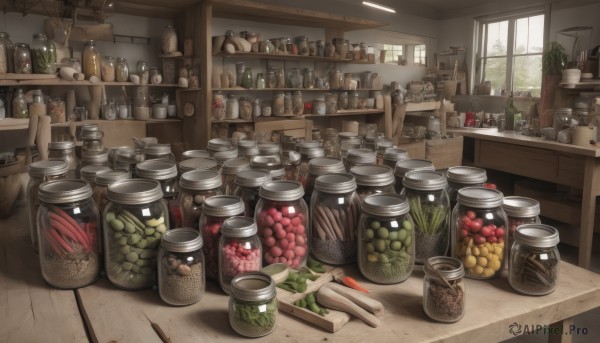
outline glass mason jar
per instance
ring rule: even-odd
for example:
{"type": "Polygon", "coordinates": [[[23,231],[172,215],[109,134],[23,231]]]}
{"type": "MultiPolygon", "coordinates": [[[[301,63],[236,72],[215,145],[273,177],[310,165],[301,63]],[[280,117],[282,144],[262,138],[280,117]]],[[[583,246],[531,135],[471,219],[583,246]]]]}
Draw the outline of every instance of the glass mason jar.
{"type": "Polygon", "coordinates": [[[103,142],[103,138],[104,134],[96,124],[86,124],[81,126],[80,137],[82,141],[82,153],[87,152],[91,154],[98,154],[104,152],[103,142]]]}
{"type": "Polygon", "coordinates": [[[116,60],[115,78],[117,82],[128,82],[129,80],[129,68],[128,63],[126,59],[122,57],[117,57],[116,60]]]}
{"type": "Polygon", "coordinates": [[[308,56],[309,54],[308,41],[308,37],[306,36],[301,36],[297,38],[298,46],[298,55],[304,56],[308,56]]]}
{"type": "Polygon", "coordinates": [[[551,293],[555,290],[559,278],[560,260],[560,255],[557,246],[559,242],[559,234],[558,230],[551,226],[539,224],[524,224],[516,229],[514,236],[515,242],[512,246],[510,254],[508,279],[510,284],[513,289],[521,293],[529,295],[543,295],[551,293]]]}
{"type": "Polygon", "coordinates": [[[218,260],[219,242],[221,228],[224,221],[233,216],[245,216],[245,206],[243,201],[239,196],[218,195],[205,199],[202,208],[202,214],[199,223],[200,229],[204,242],[203,251],[206,261],[206,275],[213,280],[218,280],[219,276],[218,260]]]}
{"type": "Polygon", "coordinates": [[[458,191],[458,202],[452,212],[451,230],[452,256],[461,260],[466,270],[466,277],[480,279],[488,279],[498,276],[502,272],[505,259],[505,248],[508,237],[507,235],[508,219],[502,206],[503,202],[503,195],[500,191],[479,187],[466,187],[458,191]]]}
{"type": "Polygon", "coordinates": [[[306,179],[305,190],[305,194],[304,198],[307,204],[310,203],[312,195],[314,188],[316,178],[322,175],[331,174],[346,173],[345,168],[341,160],[335,158],[329,157],[317,157],[310,160],[308,164],[308,174],[306,179]]]}
{"type": "Polygon", "coordinates": [[[69,179],[49,181],[40,185],[38,197],[40,204],[37,216],[37,227],[39,239],[39,254],[42,276],[47,283],[54,287],[62,289],[73,289],[87,286],[98,279],[100,272],[100,242],[99,215],[97,207],[92,198],[92,190],[89,184],[84,180],[69,179]]]}
{"type": "Polygon", "coordinates": [[[175,162],[160,160],[147,160],[136,165],[136,177],[143,179],[155,180],[160,183],[163,194],[163,198],[167,204],[171,226],[168,228],[171,229],[182,226],[182,216],[180,208],[178,198],[179,193],[177,175],[177,168],[175,162]]]}
{"type": "Polygon", "coordinates": [[[219,173],[220,171],[220,167],[215,159],[208,157],[195,157],[197,158],[192,158],[184,160],[179,163],[179,172],[184,173],[188,171],[197,170],[208,170],[213,171],[219,173]]]}
{"type": "Polygon", "coordinates": [[[217,172],[205,170],[192,170],[182,174],[179,180],[179,185],[180,189],[178,202],[181,213],[182,226],[199,229],[199,220],[202,213],[202,207],[205,200],[216,195],[222,195],[221,184],[222,186],[221,177],[217,172]]]}
{"type": "Polygon", "coordinates": [[[160,241],[160,248],[158,256],[158,288],[161,299],[168,304],[178,306],[184,306],[193,304],[201,300],[205,292],[206,285],[205,278],[205,266],[204,257],[201,249],[203,244],[202,236],[197,230],[186,228],[178,228],[165,232],[160,241]]]}
{"type": "Polygon", "coordinates": [[[82,168],[88,166],[107,166],[107,168],[109,164],[108,161],[108,154],[107,152],[99,153],[95,153],[91,154],[87,152],[82,152],[81,161],[81,166],[82,168]]]}
{"type": "Polygon", "coordinates": [[[262,108],[263,108],[261,99],[257,98],[255,98],[252,102],[252,116],[253,118],[260,117],[262,114],[262,108]]]}
{"type": "Polygon", "coordinates": [[[272,70],[267,70],[265,81],[265,87],[270,89],[275,88],[277,88],[277,80],[275,74],[275,70],[270,69],[272,70]]]}
{"type": "Polygon", "coordinates": [[[236,96],[233,94],[228,94],[227,96],[226,109],[225,118],[228,120],[238,119],[240,115],[240,112],[239,103],[236,96]]]}
{"type": "Polygon", "coordinates": [[[15,43],[14,56],[13,58],[14,62],[14,70],[16,74],[32,74],[32,62],[30,49],[28,44],[20,43],[15,43]]]}
{"type": "Polygon", "coordinates": [[[163,54],[170,54],[177,51],[178,45],[178,39],[176,31],[174,26],[168,25],[163,29],[161,36],[161,42],[162,50],[163,54]]]}
{"type": "Polygon", "coordinates": [[[365,198],[361,206],[362,211],[358,226],[358,265],[362,275],[371,281],[382,284],[392,284],[401,282],[410,276],[414,267],[414,224],[409,212],[409,204],[405,197],[397,194],[375,194],[365,198]]]}
{"type": "Polygon", "coordinates": [[[29,115],[27,99],[21,88],[18,88],[15,95],[12,100],[12,117],[22,119],[29,118],[29,115]]]}
{"type": "MultiPolygon", "coordinates": [[[[82,68],[80,59],[78,58],[69,58],[66,64],[68,66],[72,68],[76,71],[80,73],[82,72],[82,68]]],[[[64,62],[64,59],[63,60],[64,62]]]]}
{"type": "MultiPolygon", "coordinates": [[[[503,198],[503,208],[506,213],[508,220],[508,247],[512,247],[514,239],[514,232],[518,226],[526,224],[541,224],[541,221],[539,217],[540,211],[540,203],[536,200],[531,198],[516,196],[508,196],[503,198]]],[[[508,252],[512,251],[509,248],[508,252]]]]}
{"type": "Polygon", "coordinates": [[[132,109],[133,118],[139,120],[148,120],[150,117],[150,100],[148,92],[148,86],[140,86],[135,88],[135,92],[133,100],[132,109]]]}
{"type": "Polygon", "coordinates": [[[141,159],[138,158],[140,157],[136,154],[136,150],[134,148],[128,146],[120,147],[116,150],[115,155],[115,169],[121,169],[126,170],[132,173],[132,176],[135,172],[135,165],[139,162],[143,162],[143,154],[141,159]]]}
{"type": "Polygon", "coordinates": [[[250,161],[244,158],[239,157],[237,158],[231,159],[224,162],[223,163],[221,171],[222,181],[222,193],[228,195],[232,195],[235,187],[235,180],[237,175],[242,171],[250,169],[250,161]]]}
{"type": "Polygon", "coordinates": [[[274,95],[272,105],[272,114],[276,116],[281,115],[283,115],[285,110],[285,96],[284,92],[276,92],[274,95]]]}
{"type": "Polygon", "coordinates": [[[339,156],[340,143],[339,143],[337,130],[333,128],[326,128],[325,131],[323,144],[323,148],[325,152],[326,157],[338,158],[339,156]]]}
{"type": "Polygon", "coordinates": [[[441,173],[433,171],[413,171],[406,174],[403,180],[404,189],[401,194],[405,196],[410,206],[410,213],[413,219],[415,226],[415,263],[423,265],[430,257],[441,256],[445,256],[448,252],[450,233],[450,201],[446,190],[447,184],[445,176],[441,173]]]}
{"type": "MultiPolygon", "coordinates": [[[[346,139],[340,140],[339,157],[345,161],[349,151],[358,149],[360,153],[362,147],[362,138],[353,138],[351,139],[346,139]]],[[[371,164],[375,164],[377,156],[376,155],[362,149],[362,152],[372,156],[369,156],[369,162],[372,158],[375,162],[371,164]]],[[[355,154],[359,154],[356,151],[355,154]]]]}
{"type": "Polygon", "coordinates": [[[452,209],[457,204],[457,194],[459,189],[466,187],[483,187],[485,182],[487,181],[487,175],[485,170],[477,167],[461,166],[447,168],[446,176],[448,183],[448,187],[447,189],[450,200],[450,205],[452,209]]]}
{"type": "Polygon", "coordinates": [[[359,96],[358,92],[354,91],[349,94],[348,109],[354,109],[352,110],[358,109],[359,97],[359,96]]]}
{"type": "Polygon", "coordinates": [[[264,183],[259,190],[260,199],[256,206],[255,213],[258,229],[258,233],[264,247],[263,260],[266,265],[277,263],[286,263],[294,269],[305,265],[309,250],[308,246],[310,238],[308,208],[303,198],[304,192],[303,187],[299,182],[277,180],[264,183]]]}
{"type": "Polygon", "coordinates": [[[408,152],[406,150],[399,148],[395,148],[386,148],[382,156],[382,164],[390,167],[394,169],[398,161],[402,161],[410,159],[408,152]]]}
{"type": "Polygon", "coordinates": [[[12,42],[9,38],[8,33],[4,32],[0,32],[0,74],[11,72],[13,72],[14,46],[12,42]]]}
{"type": "Polygon", "coordinates": [[[137,63],[137,73],[139,77],[140,83],[140,84],[145,85],[149,84],[150,77],[149,72],[149,68],[147,62],[139,60],[137,63]]]}
{"type": "Polygon", "coordinates": [[[300,163],[296,169],[296,172],[294,176],[294,180],[299,181],[306,190],[306,182],[308,178],[308,166],[310,162],[313,158],[325,157],[325,152],[322,148],[304,147],[300,147],[300,163]]]}
{"type": "Polygon", "coordinates": [[[301,154],[294,150],[284,150],[282,153],[282,164],[284,168],[285,172],[284,180],[294,180],[294,176],[297,172],[297,170],[301,160],[301,154]]]}
{"type": "Polygon", "coordinates": [[[144,152],[145,158],[144,156],[144,161],[153,160],[167,161],[168,162],[176,163],[176,159],[171,149],[171,144],[168,143],[164,144],[160,144],[149,144],[145,146],[144,152]]]}
{"type": "Polygon", "coordinates": [[[65,102],[59,97],[52,97],[47,102],[47,113],[51,120],[51,124],[58,123],[65,123],[67,118],[66,117],[66,111],[65,102]]]}
{"type": "Polygon", "coordinates": [[[395,180],[393,170],[387,166],[369,165],[364,166],[356,166],[351,168],[349,172],[351,174],[356,178],[357,188],[357,194],[362,202],[367,196],[374,194],[387,193],[394,193],[394,184],[395,180]]]}
{"type": "Polygon", "coordinates": [[[100,172],[106,171],[110,171],[111,170],[108,166],[102,165],[87,165],[89,166],[85,166],[80,169],[81,178],[89,183],[93,189],[95,185],[95,181],[96,175],[100,172]]]}
{"type": "Polygon", "coordinates": [[[304,68],[303,73],[304,73],[303,78],[303,88],[307,89],[311,89],[315,87],[315,76],[314,72],[312,68],[304,68]]]}
{"type": "Polygon", "coordinates": [[[245,207],[245,213],[251,214],[255,213],[255,209],[259,199],[259,190],[263,183],[273,180],[269,172],[264,170],[245,170],[240,172],[239,172],[234,182],[236,184],[232,195],[239,196],[243,200],[245,207]]]}
{"type": "Polygon", "coordinates": [[[287,86],[288,88],[292,88],[301,89],[303,86],[303,77],[302,70],[299,68],[291,68],[288,72],[287,86]]]}
{"type": "Polygon", "coordinates": [[[72,141],[64,141],[60,142],[50,142],[48,145],[48,158],[61,159],[65,161],[69,164],[69,171],[66,178],[76,179],[80,177],[79,171],[81,166],[80,162],[76,155],[75,150],[75,143],[72,141]]]}
{"type": "Polygon", "coordinates": [[[319,115],[325,115],[326,113],[326,104],[325,100],[321,99],[314,99],[312,105],[312,114],[319,115]]]}
{"type": "Polygon", "coordinates": [[[38,238],[37,221],[38,211],[40,204],[38,197],[39,188],[42,183],[47,181],[65,179],[67,176],[69,169],[68,163],[63,160],[53,159],[40,161],[31,163],[28,168],[28,173],[30,177],[27,186],[26,200],[27,201],[30,235],[31,240],[34,251],[38,252],[38,238]]]}
{"type": "Polygon", "coordinates": [[[184,160],[201,157],[202,158],[210,158],[210,153],[206,150],[187,150],[182,153],[181,157],[182,161],[184,160]]]}
{"type": "Polygon", "coordinates": [[[266,87],[266,81],[263,73],[257,73],[257,76],[255,82],[255,88],[258,89],[265,89],[266,87]]]}
{"type": "Polygon", "coordinates": [[[302,115],[304,111],[304,104],[301,91],[294,91],[292,97],[293,114],[296,115],[302,115]]]}
{"type": "Polygon", "coordinates": [[[343,85],[343,78],[344,78],[343,74],[340,69],[334,69],[330,71],[330,89],[342,89],[343,85]]]}
{"type": "Polygon", "coordinates": [[[100,54],[96,47],[95,40],[88,40],[85,44],[82,54],[82,58],[83,72],[86,79],[88,79],[93,76],[101,79],[101,59],[100,54]]]}
{"type": "Polygon", "coordinates": [[[94,195],[94,199],[99,209],[99,213],[103,213],[105,208],[108,203],[108,197],[107,199],[108,190],[108,186],[114,182],[122,180],[126,180],[131,178],[131,174],[125,170],[110,170],[96,173],[95,184],[93,191],[94,195]]]}
{"type": "Polygon", "coordinates": [[[33,39],[31,45],[31,53],[33,69],[33,72],[39,74],[56,74],[56,49],[53,41],[49,40],[48,39],[47,35],[39,33],[33,35],[33,39]]]}
{"type": "Polygon", "coordinates": [[[326,114],[333,114],[337,113],[338,107],[337,109],[338,95],[335,93],[326,93],[325,95],[326,109],[326,114]]]}
{"type": "Polygon", "coordinates": [[[160,239],[169,227],[168,209],[164,200],[160,185],[157,181],[136,179],[117,181],[109,185],[107,196],[109,201],[103,215],[105,268],[108,279],[113,285],[125,289],[134,290],[152,287],[156,281],[157,256],[160,239]]]}
{"type": "Polygon", "coordinates": [[[466,289],[464,279],[464,267],[461,261],[450,257],[438,256],[429,258],[424,267],[425,275],[423,281],[423,309],[427,316],[433,320],[445,323],[450,323],[458,321],[464,316],[465,310],[466,289]],[[448,283],[450,287],[440,278],[443,277],[448,283]]]}
{"type": "Polygon", "coordinates": [[[348,100],[349,102],[348,96],[348,92],[340,92],[337,101],[337,109],[340,110],[347,110],[348,108],[348,100]]]}
{"type": "Polygon", "coordinates": [[[107,82],[111,82],[115,81],[116,73],[115,59],[111,56],[104,56],[102,60],[101,72],[102,80],[103,81],[107,82]]]}
{"type": "Polygon", "coordinates": [[[254,80],[252,70],[252,68],[248,67],[246,67],[243,74],[241,86],[246,89],[253,89],[254,87],[254,80]]]}
{"type": "Polygon", "coordinates": [[[238,151],[236,146],[232,146],[229,150],[227,150],[211,152],[212,157],[216,160],[220,168],[222,165],[225,161],[232,159],[234,159],[238,157],[238,151]]]}
{"type": "Polygon", "coordinates": [[[248,337],[261,337],[269,334],[274,331],[277,326],[278,318],[278,303],[276,295],[276,285],[269,275],[259,272],[251,272],[236,276],[231,281],[231,296],[229,300],[229,322],[234,331],[243,336],[248,337]]]}
{"type": "Polygon", "coordinates": [[[310,244],[312,255],[317,259],[327,264],[338,265],[351,263],[356,261],[357,244],[357,234],[356,230],[359,217],[360,201],[356,193],[356,184],[354,176],[344,173],[322,175],[316,178],[315,187],[310,204],[311,210],[311,227],[313,231],[310,244]]]}
{"type": "Polygon", "coordinates": [[[257,142],[253,140],[239,140],[237,144],[238,150],[238,156],[243,158],[249,161],[253,156],[257,156],[259,153],[257,142]]]}
{"type": "Polygon", "coordinates": [[[258,272],[262,267],[262,248],[260,240],[256,234],[257,228],[254,219],[247,217],[233,217],[224,221],[221,230],[222,235],[219,242],[219,283],[223,291],[228,294],[231,294],[231,280],[237,275],[250,272],[258,272]]]}
{"type": "Polygon", "coordinates": [[[351,149],[346,151],[347,153],[344,159],[344,165],[349,173],[350,169],[356,166],[376,165],[376,161],[377,157],[376,153],[370,150],[366,149],[351,149]]]}
{"type": "Polygon", "coordinates": [[[257,144],[260,156],[276,156],[280,157],[281,155],[281,149],[282,151],[280,144],[272,142],[261,142],[257,144]]]}
{"type": "Polygon", "coordinates": [[[428,160],[418,159],[409,159],[403,160],[397,162],[394,168],[394,173],[396,181],[395,186],[396,192],[399,193],[403,190],[403,179],[406,173],[413,171],[417,171],[426,170],[435,171],[435,167],[434,167],[432,162],[428,160]]]}
{"type": "Polygon", "coordinates": [[[287,115],[292,115],[294,112],[293,101],[293,97],[291,92],[285,92],[284,97],[284,114],[287,115]]]}
{"type": "Polygon", "coordinates": [[[246,97],[240,97],[238,102],[239,110],[239,117],[244,120],[252,120],[252,101],[250,98],[246,97]]]}

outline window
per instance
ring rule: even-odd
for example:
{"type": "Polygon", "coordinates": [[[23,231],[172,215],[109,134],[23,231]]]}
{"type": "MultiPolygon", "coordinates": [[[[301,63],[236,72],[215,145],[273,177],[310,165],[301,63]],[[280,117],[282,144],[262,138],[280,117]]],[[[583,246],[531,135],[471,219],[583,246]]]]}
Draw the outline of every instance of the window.
{"type": "Polygon", "coordinates": [[[505,17],[500,19],[480,21],[479,57],[480,56],[478,68],[480,81],[490,81],[492,85],[492,95],[499,95],[500,90],[505,90],[526,93],[530,92],[532,96],[540,96],[542,75],[541,71],[544,35],[544,14],[539,11],[535,13],[530,13],[505,17]]]}
{"type": "Polygon", "coordinates": [[[403,45],[384,44],[384,50],[386,50],[385,61],[385,63],[396,63],[404,57],[403,50],[403,45]]]}
{"type": "Polygon", "coordinates": [[[422,44],[420,45],[415,45],[414,48],[414,64],[419,65],[427,65],[426,50],[426,45],[422,44]]]}

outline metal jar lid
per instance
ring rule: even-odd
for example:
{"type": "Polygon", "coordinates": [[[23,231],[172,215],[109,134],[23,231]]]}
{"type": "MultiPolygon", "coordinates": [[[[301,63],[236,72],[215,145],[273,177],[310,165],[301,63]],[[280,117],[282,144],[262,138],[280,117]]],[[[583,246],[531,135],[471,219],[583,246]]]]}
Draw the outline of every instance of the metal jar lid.
{"type": "Polygon", "coordinates": [[[270,175],[273,179],[279,179],[284,177],[286,172],[284,167],[277,169],[273,169],[269,171],[270,175]]]}
{"type": "Polygon", "coordinates": [[[238,149],[243,148],[241,147],[248,148],[253,148],[258,146],[256,141],[254,140],[239,140],[237,143],[238,149]]]}
{"type": "Polygon", "coordinates": [[[175,228],[175,229],[166,231],[161,238],[161,247],[170,252],[183,253],[197,251],[201,249],[203,245],[203,239],[201,233],[197,230],[190,228],[175,228]]]}
{"type": "Polygon", "coordinates": [[[229,150],[233,148],[232,142],[228,139],[220,138],[215,138],[210,140],[209,139],[207,146],[207,150],[211,151],[212,152],[229,150]]]}
{"type": "Polygon", "coordinates": [[[55,176],[64,174],[69,171],[69,164],[65,161],[61,159],[50,159],[48,160],[38,161],[30,164],[28,168],[28,172],[31,177],[35,177],[39,178],[45,176],[55,176]]]}
{"type": "Polygon", "coordinates": [[[332,173],[343,173],[346,171],[344,165],[342,161],[338,159],[330,157],[319,157],[310,160],[308,166],[308,172],[313,175],[320,175],[332,173]]]}
{"type": "Polygon", "coordinates": [[[172,162],[168,161],[156,160],[146,160],[148,161],[141,162],[136,165],[136,169],[135,174],[140,178],[156,180],[166,180],[175,178],[177,175],[177,169],[176,165],[172,162]]]}
{"type": "Polygon", "coordinates": [[[485,170],[481,168],[466,166],[457,166],[455,167],[450,167],[447,171],[446,175],[448,182],[471,185],[472,184],[484,184],[487,180],[487,175],[485,170]]]}
{"type": "Polygon", "coordinates": [[[189,159],[202,157],[203,158],[210,158],[210,154],[211,153],[206,150],[187,150],[182,153],[182,157],[184,160],[189,159]]]}
{"type": "Polygon", "coordinates": [[[387,166],[377,165],[365,165],[363,166],[355,166],[351,168],[349,172],[356,178],[357,185],[362,186],[384,186],[389,185],[395,183],[395,179],[394,174],[392,168],[387,166]]]}
{"type": "Polygon", "coordinates": [[[39,188],[38,195],[39,200],[46,203],[58,204],[75,202],[84,200],[92,197],[93,193],[91,186],[87,181],[79,179],[65,179],[63,180],[55,180],[42,183],[39,188]]]}
{"type": "Polygon", "coordinates": [[[234,148],[230,150],[218,151],[212,153],[212,157],[218,162],[222,163],[225,161],[238,157],[238,152],[237,148],[234,148]]]}
{"type": "Polygon", "coordinates": [[[319,146],[319,145],[318,141],[307,141],[299,143],[298,148],[300,153],[301,151],[301,154],[303,149],[307,149],[318,148],[319,146]]]}
{"type": "Polygon", "coordinates": [[[467,187],[459,190],[457,197],[457,202],[462,205],[469,207],[486,209],[498,207],[502,206],[503,202],[503,193],[497,190],[485,188],[486,187],[467,187]]]}
{"type": "Polygon", "coordinates": [[[75,142],[71,141],[63,141],[59,142],[50,142],[48,145],[48,149],[53,150],[63,150],[74,149],[75,147],[75,142]]]}
{"type": "Polygon", "coordinates": [[[234,183],[239,186],[244,187],[258,188],[264,183],[273,180],[269,172],[270,171],[262,170],[256,170],[252,169],[250,170],[246,170],[239,173],[236,177],[234,183]]]}
{"type": "Polygon", "coordinates": [[[221,171],[223,174],[232,175],[236,175],[241,171],[250,169],[250,163],[247,159],[241,158],[233,158],[223,162],[221,171]]]}
{"type": "Polygon", "coordinates": [[[116,152],[116,161],[129,163],[132,164],[137,162],[136,152],[135,152],[134,148],[130,147],[119,147],[116,152]]]}
{"type": "Polygon", "coordinates": [[[321,192],[333,194],[342,194],[352,192],[356,190],[357,186],[355,178],[353,175],[346,173],[339,173],[335,174],[329,174],[318,176],[315,181],[315,189],[321,192]]]}
{"type": "Polygon", "coordinates": [[[259,156],[260,155],[279,155],[281,152],[281,148],[279,144],[275,143],[263,142],[265,143],[258,143],[259,156]]]}
{"type": "Polygon", "coordinates": [[[537,200],[525,197],[515,196],[508,196],[503,198],[503,207],[508,217],[526,218],[535,217],[540,214],[540,205],[537,200]]]}
{"type": "Polygon", "coordinates": [[[241,156],[255,156],[259,154],[259,150],[257,144],[257,142],[253,140],[240,140],[237,145],[238,149],[238,155],[241,156]]]}
{"type": "Polygon", "coordinates": [[[440,190],[446,188],[447,184],[447,180],[443,173],[434,171],[424,170],[419,170],[415,171],[411,171],[406,173],[402,181],[403,186],[409,188],[409,189],[425,191],[434,190],[440,190]]]}
{"type": "Polygon", "coordinates": [[[428,276],[432,276],[436,277],[436,273],[432,268],[438,271],[441,275],[447,279],[453,280],[463,278],[465,273],[463,263],[459,260],[452,257],[436,256],[429,258],[424,266],[424,271],[428,276]]]}
{"type": "Polygon", "coordinates": [[[251,302],[258,301],[268,301],[276,296],[276,285],[270,276],[261,272],[248,272],[250,273],[245,273],[235,276],[231,281],[231,296],[235,299],[241,301],[247,301],[251,302]]]}
{"type": "Polygon", "coordinates": [[[251,158],[250,166],[254,169],[268,169],[266,170],[281,169],[282,165],[281,159],[279,155],[272,155],[266,156],[258,155],[260,156],[255,156],[251,158]]]}
{"type": "Polygon", "coordinates": [[[559,233],[557,229],[551,226],[542,224],[524,224],[517,227],[514,233],[515,242],[533,247],[544,248],[555,247],[559,242],[559,233]]]}
{"type": "Polygon", "coordinates": [[[245,205],[241,197],[237,196],[229,195],[218,195],[205,199],[202,208],[202,214],[215,217],[229,217],[243,215],[245,209],[245,205]]]}
{"type": "Polygon", "coordinates": [[[82,131],[80,136],[81,140],[85,141],[86,140],[100,140],[103,138],[104,134],[102,131],[90,131],[84,132],[82,131]]]}
{"type": "Polygon", "coordinates": [[[182,161],[179,164],[179,168],[181,173],[194,170],[213,170],[217,168],[218,164],[215,159],[209,158],[197,157],[199,158],[193,158],[182,161]]]}
{"type": "Polygon", "coordinates": [[[360,139],[360,137],[358,133],[350,132],[339,132],[338,135],[339,138],[343,140],[346,139],[360,139]]]}
{"type": "Polygon", "coordinates": [[[81,177],[89,182],[95,182],[96,176],[97,173],[105,171],[109,171],[111,170],[108,166],[100,165],[89,165],[80,169],[80,171],[81,177]]]}
{"type": "Polygon", "coordinates": [[[100,131],[100,129],[98,125],[96,124],[83,124],[81,127],[81,131],[82,133],[87,132],[91,132],[100,131]]]}
{"type": "Polygon", "coordinates": [[[408,153],[409,152],[404,149],[398,148],[386,148],[385,152],[383,154],[383,160],[392,161],[398,161],[407,160],[410,158],[408,153]]]}
{"type": "Polygon", "coordinates": [[[137,205],[150,203],[159,200],[164,196],[159,182],[154,180],[140,179],[129,179],[125,180],[115,181],[108,186],[107,198],[111,201],[119,204],[128,205],[137,205]]]}
{"type": "Polygon", "coordinates": [[[301,147],[300,152],[301,156],[307,159],[311,159],[320,157],[324,157],[325,155],[324,149],[316,147],[312,148],[307,148],[301,147]]]}
{"type": "Polygon", "coordinates": [[[219,173],[213,171],[207,170],[192,170],[184,173],[180,176],[179,184],[182,188],[192,190],[207,190],[214,189],[218,188],[222,186],[222,179],[219,173]]]}
{"type": "Polygon", "coordinates": [[[171,145],[169,144],[150,144],[148,145],[147,145],[144,152],[147,154],[157,156],[170,154],[171,152],[171,145]]]}
{"type": "Polygon", "coordinates": [[[428,160],[418,159],[409,159],[407,160],[402,160],[397,162],[394,170],[394,174],[399,177],[403,177],[407,172],[417,170],[436,170],[432,162],[428,160]]]}
{"type": "Polygon", "coordinates": [[[375,194],[365,197],[361,205],[362,210],[372,215],[386,217],[390,217],[403,215],[409,212],[410,208],[407,199],[402,195],[390,193],[385,193],[381,194],[375,194]]]}
{"type": "Polygon", "coordinates": [[[125,180],[130,179],[130,173],[126,170],[107,170],[109,171],[104,171],[96,173],[95,183],[98,185],[107,186],[116,181],[125,180]]]}
{"type": "Polygon", "coordinates": [[[346,156],[346,160],[348,163],[356,165],[361,164],[375,164],[377,159],[377,156],[375,152],[371,151],[368,153],[363,151],[359,152],[355,151],[359,149],[352,149],[354,150],[349,150],[347,155],[346,156]],[[351,152],[355,152],[353,153],[351,155],[351,152]]]}
{"type": "Polygon", "coordinates": [[[301,183],[296,181],[278,180],[265,182],[261,187],[258,195],[262,198],[274,201],[294,201],[299,199],[304,196],[304,189],[301,183]]]}
{"type": "Polygon", "coordinates": [[[387,138],[383,138],[379,137],[375,142],[375,144],[378,150],[382,152],[384,152],[388,149],[393,148],[393,140],[387,138]]]}
{"type": "Polygon", "coordinates": [[[93,154],[89,154],[85,153],[82,150],[81,162],[87,164],[91,164],[104,163],[108,161],[108,153],[104,152],[104,153],[93,154]]]}
{"type": "Polygon", "coordinates": [[[224,237],[241,238],[249,237],[255,235],[257,232],[257,227],[256,223],[253,219],[249,217],[239,216],[235,216],[225,220],[221,227],[221,233],[224,237]]]}

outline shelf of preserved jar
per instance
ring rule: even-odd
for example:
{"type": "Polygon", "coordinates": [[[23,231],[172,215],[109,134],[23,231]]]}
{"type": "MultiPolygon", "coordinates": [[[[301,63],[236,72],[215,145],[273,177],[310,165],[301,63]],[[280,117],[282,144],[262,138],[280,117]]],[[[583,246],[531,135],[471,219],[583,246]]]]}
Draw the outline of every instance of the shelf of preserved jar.
{"type": "Polygon", "coordinates": [[[229,92],[229,91],[238,92],[247,91],[252,92],[257,91],[261,92],[274,91],[299,91],[320,92],[339,92],[362,91],[381,91],[381,89],[358,89],[354,90],[340,89],[332,89],[310,88],[270,88],[258,89],[254,88],[250,89],[239,87],[233,88],[215,88],[211,89],[214,91],[229,92]]]}
{"type": "Polygon", "coordinates": [[[220,123],[237,124],[252,123],[255,121],[253,120],[236,119],[233,119],[229,120],[212,120],[212,122],[213,124],[220,123]]]}
{"type": "Polygon", "coordinates": [[[361,61],[350,59],[344,59],[329,57],[311,56],[288,54],[255,53],[249,52],[237,52],[233,54],[230,54],[222,52],[213,53],[213,57],[246,58],[264,59],[279,60],[288,60],[305,61],[320,62],[341,63],[364,64],[376,64],[374,63],[365,61],[361,61]]]}
{"type": "MultiPolygon", "coordinates": [[[[174,122],[178,122],[182,120],[178,119],[151,119],[143,121],[142,120],[126,119],[106,120],[99,119],[95,120],[76,121],[75,126],[81,126],[85,124],[97,124],[109,122],[126,121],[132,122],[149,123],[157,123],[174,122]]],[[[0,131],[21,130],[28,129],[29,125],[29,118],[23,119],[7,118],[0,120],[0,131]]],[[[69,122],[65,122],[63,123],[55,123],[51,124],[51,127],[68,127],[72,124],[69,122]]]]}
{"type": "MultiPolygon", "coordinates": [[[[141,85],[131,82],[101,82],[93,83],[88,80],[80,81],[70,81],[59,78],[57,76],[51,77],[53,76],[42,78],[5,78],[8,74],[2,74],[0,77],[0,86],[90,86],[94,85],[115,86],[139,86],[141,85]]],[[[147,86],[154,87],[175,88],[179,88],[179,84],[147,84],[147,86]]],[[[25,74],[12,74],[13,75],[27,75],[25,74]]]]}

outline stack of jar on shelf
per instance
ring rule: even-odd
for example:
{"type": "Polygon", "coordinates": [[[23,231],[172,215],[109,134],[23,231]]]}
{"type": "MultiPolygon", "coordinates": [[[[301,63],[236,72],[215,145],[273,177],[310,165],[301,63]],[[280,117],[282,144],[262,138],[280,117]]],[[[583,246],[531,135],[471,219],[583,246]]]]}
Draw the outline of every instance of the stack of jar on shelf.
{"type": "MultiPolygon", "coordinates": [[[[64,151],[57,158],[33,163],[29,170],[28,201],[32,241],[39,254],[43,277],[52,286],[66,289],[82,287],[96,281],[103,264],[109,281],[119,288],[133,290],[151,287],[157,283],[160,296],[167,304],[189,305],[201,300],[206,287],[206,278],[219,283],[223,291],[231,295],[233,303],[262,300],[272,305],[273,298],[243,291],[244,279],[255,279],[269,295],[274,284],[260,271],[263,266],[280,263],[296,269],[305,266],[309,255],[321,262],[332,265],[357,264],[362,275],[373,283],[396,284],[408,279],[417,265],[425,271],[423,307],[429,317],[440,322],[455,322],[464,316],[466,293],[464,278],[487,279],[499,276],[508,264],[508,281],[516,291],[530,295],[545,295],[555,290],[559,271],[558,234],[556,229],[539,222],[540,209],[537,200],[520,197],[506,197],[487,182],[487,174],[482,168],[457,166],[440,173],[430,161],[411,159],[405,150],[393,146],[390,140],[383,137],[362,137],[356,134],[328,129],[323,140],[297,141],[283,136],[280,143],[221,139],[210,140],[206,150],[187,150],[178,163],[168,144],[158,144],[153,138],[137,139],[134,147],[103,148],[101,131],[93,124],[82,126],[81,170],[72,144],[55,143],[50,147],[64,151]]],[[[233,328],[243,335],[251,334],[235,325],[249,323],[230,309],[233,328]]]]}

